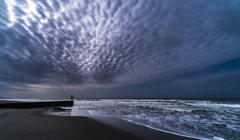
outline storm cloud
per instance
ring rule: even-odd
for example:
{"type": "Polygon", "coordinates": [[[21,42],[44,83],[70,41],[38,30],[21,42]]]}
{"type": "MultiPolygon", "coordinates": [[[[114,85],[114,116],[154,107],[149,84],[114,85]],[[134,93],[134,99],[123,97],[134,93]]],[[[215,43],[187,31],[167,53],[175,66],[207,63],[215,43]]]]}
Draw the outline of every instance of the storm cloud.
{"type": "Polygon", "coordinates": [[[4,83],[15,84],[30,84],[60,86],[58,85],[85,87],[91,86],[96,87],[102,86],[111,87],[142,83],[157,79],[183,74],[226,62],[240,57],[240,0],[234,0],[229,1],[223,0],[152,0],[71,0],[67,1],[63,0],[7,0],[1,2],[0,17],[0,81],[4,83]]]}

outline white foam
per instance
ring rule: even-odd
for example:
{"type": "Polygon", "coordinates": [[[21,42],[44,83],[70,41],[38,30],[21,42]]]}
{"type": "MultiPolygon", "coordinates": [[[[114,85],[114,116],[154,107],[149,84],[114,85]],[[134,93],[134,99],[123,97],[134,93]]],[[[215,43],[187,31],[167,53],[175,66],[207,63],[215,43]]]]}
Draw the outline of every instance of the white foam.
{"type": "Polygon", "coordinates": [[[198,106],[211,107],[223,107],[236,108],[240,108],[240,104],[219,104],[213,103],[215,104],[211,103],[185,103],[188,105],[198,106]]]}
{"type": "MultiPolygon", "coordinates": [[[[147,127],[151,129],[167,133],[172,134],[179,136],[190,138],[192,138],[202,140],[224,140],[223,138],[214,136],[213,138],[209,138],[197,137],[185,135],[177,133],[164,130],[160,129],[147,125],[135,122],[131,120],[118,117],[114,117],[120,119],[136,124],[147,127]]],[[[89,112],[89,114],[96,116],[102,116],[113,117],[115,116],[107,115],[102,115],[95,113],[93,112],[95,111],[85,110],[89,112]]]]}
{"type": "MultiPolygon", "coordinates": [[[[167,133],[176,135],[184,137],[193,138],[201,140],[209,140],[211,139],[207,139],[199,137],[189,136],[177,133],[164,130],[152,127],[152,126],[147,125],[135,122],[131,120],[118,117],[114,117],[116,118],[124,120],[132,123],[144,126],[149,128],[155,130],[167,133]]],[[[89,112],[89,114],[96,116],[102,116],[113,117],[115,116],[107,115],[100,115],[96,113],[93,112],[95,111],[85,110],[89,112]]]]}

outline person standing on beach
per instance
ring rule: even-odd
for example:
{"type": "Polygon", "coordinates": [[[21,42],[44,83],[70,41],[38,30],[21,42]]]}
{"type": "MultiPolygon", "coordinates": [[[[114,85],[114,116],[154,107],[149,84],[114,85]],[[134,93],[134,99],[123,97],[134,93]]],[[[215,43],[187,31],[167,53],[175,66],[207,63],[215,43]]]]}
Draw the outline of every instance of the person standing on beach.
{"type": "Polygon", "coordinates": [[[72,94],[70,97],[71,101],[73,101],[74,97],[72,94]]]}

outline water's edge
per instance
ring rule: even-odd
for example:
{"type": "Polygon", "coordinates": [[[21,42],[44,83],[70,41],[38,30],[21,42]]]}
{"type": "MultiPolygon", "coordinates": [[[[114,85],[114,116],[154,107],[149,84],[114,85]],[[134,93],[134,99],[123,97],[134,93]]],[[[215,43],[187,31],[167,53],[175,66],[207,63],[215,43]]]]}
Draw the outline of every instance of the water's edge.
{"type": "MultiPolygon", "coordinates": [[[[88,117],[101,122],[127,131],[140,136],[147,139],[155,140],[159,140],[159,138],[164,139],[175,140],[173,139],[184,140],[203,140],[200,138],[183,135],[166,131],[153,128],[149,126],[144,125],[139,123],[135,123],[129,120],[127,120],[120,118],[115,117],[106,115],[95,115],[90,112],[92,111],[77,109],[78,108],[73,108],[71,114],[71,116],[81,116],[88,117]]],[[[207,140],[208,139],[203,139],[205,140],[207,140]]]]}

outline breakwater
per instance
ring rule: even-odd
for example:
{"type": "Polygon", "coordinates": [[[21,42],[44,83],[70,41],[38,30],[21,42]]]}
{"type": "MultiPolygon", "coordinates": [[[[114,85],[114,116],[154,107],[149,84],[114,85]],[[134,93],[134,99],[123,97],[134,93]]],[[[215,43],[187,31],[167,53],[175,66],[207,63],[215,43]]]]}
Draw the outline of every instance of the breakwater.
{"type": "Polygon", "coordinates": [[[73,103],[75,102],[71,101],[52,101],[50,102],[25,102],[9,103],[0,103],[0,108],[26,108],[24,109],[30,108],[34,108],[49,107],[64,106],[73,106],[73,103]]]}

